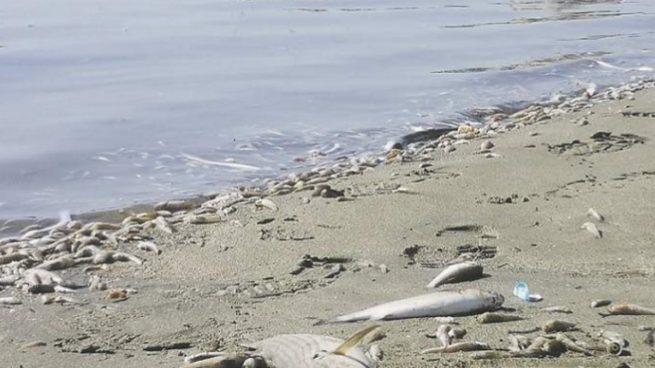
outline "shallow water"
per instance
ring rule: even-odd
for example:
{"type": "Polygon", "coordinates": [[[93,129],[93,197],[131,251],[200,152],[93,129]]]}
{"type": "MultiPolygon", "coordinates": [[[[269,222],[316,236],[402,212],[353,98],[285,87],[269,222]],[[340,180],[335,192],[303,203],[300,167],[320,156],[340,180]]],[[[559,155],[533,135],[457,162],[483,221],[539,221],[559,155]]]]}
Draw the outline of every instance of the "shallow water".
{"type": "Polygon", "coordinates": [[[261,177],[277,175],[341,156],[379,150],[386,141],[420,128],[438,126],[471,108],[546,98],[554,92],[575,90],[590,82],[612,84],[628,81],[631,76],[652,75],[655,64],[655,2],[648,0],[609,0],[383,1],[300,1],[116,0],[0,1],[0,217],[53,216],[60,210],[83,212],[214,191],[261,177]]]}

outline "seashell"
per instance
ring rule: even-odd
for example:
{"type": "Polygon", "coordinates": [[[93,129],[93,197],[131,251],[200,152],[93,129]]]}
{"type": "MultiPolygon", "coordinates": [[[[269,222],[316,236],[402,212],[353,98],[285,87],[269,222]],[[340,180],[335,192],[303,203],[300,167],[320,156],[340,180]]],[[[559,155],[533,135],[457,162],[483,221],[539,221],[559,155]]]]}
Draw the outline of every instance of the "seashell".
{"type": "Polygon", "coordinates": [[[558,332],[562,332],[569,331],[575,329],[576,324],[574,323],[558,320],[551,320],[547,322],[542,326],[543,331],[547,333],[558,332]]]}
{"type": "Polygon", "coordinates": [[[585,222],[581,227],[581,229],[584,229],[591,233],[594,237],[599,239],[602,238],[602,232],[597,228],[595,224],[589,222],[585,222]]]}

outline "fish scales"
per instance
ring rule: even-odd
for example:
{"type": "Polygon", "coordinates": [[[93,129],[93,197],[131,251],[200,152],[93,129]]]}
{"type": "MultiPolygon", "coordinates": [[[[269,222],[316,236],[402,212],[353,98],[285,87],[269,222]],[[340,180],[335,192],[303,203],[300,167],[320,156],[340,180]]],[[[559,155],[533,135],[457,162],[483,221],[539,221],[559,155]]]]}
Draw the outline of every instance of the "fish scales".
{"type": "Polygon", "coordinates": [[[351,348],[345,356],[330,353],[338,348],[345,341],[340,339],[331,337],[307,334],[296,334],[294,335],[279,335],[253,344],[270,367],[284,368],[375,368],[376,364],[372,361],[358,348],[351,348]]]}

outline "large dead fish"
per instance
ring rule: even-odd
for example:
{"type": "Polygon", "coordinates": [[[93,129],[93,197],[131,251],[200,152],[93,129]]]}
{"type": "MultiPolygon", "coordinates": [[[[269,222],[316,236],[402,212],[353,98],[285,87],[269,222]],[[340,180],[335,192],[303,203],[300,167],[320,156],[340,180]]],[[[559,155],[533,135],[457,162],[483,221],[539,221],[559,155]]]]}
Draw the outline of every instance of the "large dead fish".
{"type": "Polygon", "coordinates": [[[370,354],[366,353],[357,346],[368,334],[378,327],[372,326],[359,331],[346,340],[327,336],[304,334],[292,334],[280,335],[247,345],[254,351],[238,354],[226,354],[186,364],[181,368],[239,368],[243,367],[298,368],[377,368],[378,361],[370,354]]]}
{"type": "Polygon", "coordinates": [[[370,320],[389,320],[411,318],[466,315],[475,314],[497,309],[504,303],[504,298],[500,293],[483,291],[476,289],[468,289],[459,291],[440,291],[385,303],[357,312],[337,317],[333,322],[337,323],[370,320]]]}
{"type": "Polygon", "coordinates": [[[427,285],[427,288],[436,288],[441,285],[448,283],[455,283],[457,282],[474,280],[483,276],[483,268],[479,263],[472,261],[467,261],[448,266],[427,285]]]}

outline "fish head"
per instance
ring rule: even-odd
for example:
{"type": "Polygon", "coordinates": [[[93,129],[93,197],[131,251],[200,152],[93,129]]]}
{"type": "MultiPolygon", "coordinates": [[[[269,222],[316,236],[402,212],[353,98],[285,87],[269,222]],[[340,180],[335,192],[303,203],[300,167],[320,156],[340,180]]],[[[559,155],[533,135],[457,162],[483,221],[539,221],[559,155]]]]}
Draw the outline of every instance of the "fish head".
{"type": "Polygon", "coordinates": [[[489,294],[489,298],[491,305],[495,308],[500,308],[504,302],[505,300],[504,296],[502,294],[495,292],[490,292],[489,294]]]}

